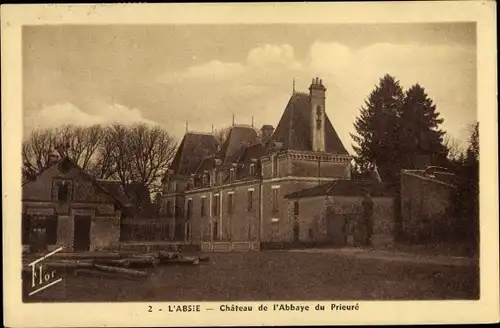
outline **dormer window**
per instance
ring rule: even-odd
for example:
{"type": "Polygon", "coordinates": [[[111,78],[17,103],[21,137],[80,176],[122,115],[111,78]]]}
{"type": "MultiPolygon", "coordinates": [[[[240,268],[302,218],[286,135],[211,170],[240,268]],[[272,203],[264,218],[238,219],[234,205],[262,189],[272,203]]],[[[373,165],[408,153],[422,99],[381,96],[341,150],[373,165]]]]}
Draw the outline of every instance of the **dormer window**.
{"type": "Polygon", "coordinates": [[[250,164],[249,168],[249,172],[250,176],[255,176],[255,164],[250,164]]]}
{"type": "Polygon", "coordinates": [[[73,190],[72,180],[67,180],[57,179],[53,181],[52,192],[52,199],[57,201],[64,202],[71,201],[72,199],[72,188],[73,190]]]}
{"type": "Polygon", "coordinates": [[[236,173],[235,175],[235,170],[236,169],[232,168],[230,170],[230,181],[234,181],[235,179],[236,173]]]}
{"type": "Polygon", "coordinates": [[[203,175],[202,182],[202,186],[204,187],[209,186],[210,182],[210,174],[207,172],[206,171],[203,175]]]}

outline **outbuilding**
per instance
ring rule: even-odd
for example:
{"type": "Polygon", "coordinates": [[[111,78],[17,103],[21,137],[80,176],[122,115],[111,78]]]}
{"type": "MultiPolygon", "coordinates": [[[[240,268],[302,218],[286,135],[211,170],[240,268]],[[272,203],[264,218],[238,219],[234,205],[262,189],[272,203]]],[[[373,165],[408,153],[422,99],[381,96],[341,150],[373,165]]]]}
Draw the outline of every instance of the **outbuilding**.
{"type": "Polygon", "coordinates": [[[322,184],[315,187],[298,191],[284,196],[288,201],[288,217],[289,227],[295,243],[316,245],[327,244],[338,246],[368,246],[381,247],[393,244],[394,206],[394,198],[382,183],[367,181],[358,181],[345,179],[322,184]]]}
{"type": "Polygon", "coordinates": [[[23,248],[35,252],[41,252],[62,247],[64,251],[92,251],[111,246],[119,242],[121,213],[124,205],[76,164],[67,158],[58,159],[53,157],[46,168],[40,173],[22,185],[22,240],[23,248]]]}

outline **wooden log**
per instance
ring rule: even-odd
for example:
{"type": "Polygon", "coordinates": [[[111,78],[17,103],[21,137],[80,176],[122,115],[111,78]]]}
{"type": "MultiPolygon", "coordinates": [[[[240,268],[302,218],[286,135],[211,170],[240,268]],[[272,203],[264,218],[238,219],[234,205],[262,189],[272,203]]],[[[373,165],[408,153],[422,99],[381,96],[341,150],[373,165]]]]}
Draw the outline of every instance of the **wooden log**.
{"type": "Polygon", "coordinates": [[[118,266],[125,267],[129,267],[131,262],[129,260],[125,259],[100,259],[93,262],[96,264],[105,265],[118,266]]]}
{"type": "Polygon", "coordinates": [[[118,273],[128,274],[132,276],[143,276],[144,278],[148,274],[142,271],[128,269],[115,267],[111,266],[107,266],[103,265],[95,264],[94,267],[100,270],[109,272],[118,273]]]}
{"type": "Polygon", "coordinates": [[[132,258],[127,260],[130,262],[130,267],[154,267],[159,264],[159,259],[155,258],[132,258]]]}
{"type": "Polygon", "coordinates": [[[117,253],[112,253],[104,252],[94,253],[90,252],[86,253],[63,253],[59,252],[51,256],[55,259],[119,259],[121,254],[117,253]]]}
{"type": "Polygon", "coordinates": [[[173,259],[161,258],[160,261],[161,264],[199,264],[199,258],[197,257],[179,257],[173,259]]]}
{"type": "Polygon", "coordinates": [[[79,269],[74,271],[74,275],[79,276],[85,275],[99,277],[115,279],[120,278],[120,279],[127,278],[131,279],[138,278],[142,278],[142,276],[136,276],[128,274],[119,273],[103,271],[87,269],[79,269]]]}

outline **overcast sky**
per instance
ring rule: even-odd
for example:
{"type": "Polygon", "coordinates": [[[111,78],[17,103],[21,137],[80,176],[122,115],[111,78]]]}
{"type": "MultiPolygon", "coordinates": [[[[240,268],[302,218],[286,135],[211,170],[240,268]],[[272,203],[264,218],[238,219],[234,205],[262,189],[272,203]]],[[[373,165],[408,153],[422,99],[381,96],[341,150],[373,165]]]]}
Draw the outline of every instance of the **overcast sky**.
{"type": "Polygon", "coordinates": [[[296,90],[306,91],[313,77],[321,77],[327,88],[326,111],[347,149],[351,151],[353,123],[365,98],[385,73],[394,75],[405,89],[418,82],[426,89],[444,120],[442,128],[463,141],[467,135],[467,125],[476,120],[476,37],[475,24],[317,25],[238,25],[70,26],[23,27],[24,135],[36,128],[52,127],[69,123],[75,124],[151,122],[160,124],[177,137],[181,138],[188,120],[190,130],[210,132],[212,124],[219,128],[231,125],[233,112],[237,124],[250,124],[253,116],[257,128],[266,123],[276,126],[292,91],[292,79],[296,79],[296,90]]]}

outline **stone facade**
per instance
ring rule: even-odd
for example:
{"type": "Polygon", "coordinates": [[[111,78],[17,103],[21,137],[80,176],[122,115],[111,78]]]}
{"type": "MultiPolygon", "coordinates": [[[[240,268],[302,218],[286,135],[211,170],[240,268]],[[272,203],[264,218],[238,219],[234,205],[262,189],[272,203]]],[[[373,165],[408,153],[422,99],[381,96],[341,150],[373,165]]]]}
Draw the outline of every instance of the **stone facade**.
{"type": "Polygon", "coordinates": [[[311,85],[309,94],[294,91],[276,128],[265,124],[262,129],[262,138],[258,138],[258,131],[251,126],[233,125],[226,140],[219,146],[213,136],[201,133],[187,132],[168,172],[163,180],[162,219],[176,227],[171,238],[200,245],[205,249],[214,249],[220,246],[229,251],[246,243],[249,249],[255,244],[292,243],[294,236],[291,218],[288,214],[289,203],[285,195],[341,179],[350,179],[349,164],[352,158],[346,151],[332,125],[325,110],[325,88],[321,80],[315,78],[311,85]],[[198,147],[189,146],[197,141],[198,147]]]}
{"type": "Polygon", "coordinates": [[[64,158],[50,166],[35,178],[35,180],[26,182],[22,187],[22,209],[23,245],[31,245],[39,251],[46,249],[53,249],[63,246],[65,251],[88,251],[100,249],[118,243],[120,231],[120,222],[123,205],[94,180],[68,159],[64,158]]]}

